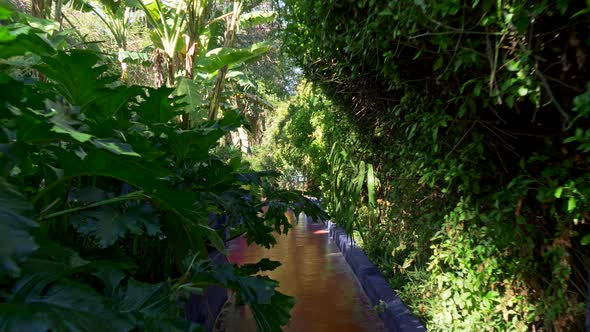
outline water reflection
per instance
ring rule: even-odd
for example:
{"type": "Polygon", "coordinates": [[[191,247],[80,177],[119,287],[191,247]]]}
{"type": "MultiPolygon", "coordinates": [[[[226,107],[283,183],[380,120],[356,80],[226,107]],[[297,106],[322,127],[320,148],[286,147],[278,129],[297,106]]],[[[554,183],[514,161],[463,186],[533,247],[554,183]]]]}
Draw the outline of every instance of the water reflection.
{"type": "MultiPolygon", "coordinates": [[[[245,238],[238,238],[229,245],[229,261],[236,264],[253,263],[264,257],[280,261],[283,265],[274,271],[266,272],[268,276],[280,282],[279,291],[296,297],[297,302],[291,313],[292,317],[290,324],[284,331],[324,332],[329,331],[383,331],[382,323],[372,308],[335,244],[329,240],[329,235],[324,225],[306,222],[304,216],[300,216],[298,223],[294,224],[288,235],[278,237],[276,246],[269,250],[255,245],[248,246],[245,238]]],[[[245,307],[232,307],[225,313],[220,325],[223,331],[255,331],[255,324],[252,316],[245,307]]]]}

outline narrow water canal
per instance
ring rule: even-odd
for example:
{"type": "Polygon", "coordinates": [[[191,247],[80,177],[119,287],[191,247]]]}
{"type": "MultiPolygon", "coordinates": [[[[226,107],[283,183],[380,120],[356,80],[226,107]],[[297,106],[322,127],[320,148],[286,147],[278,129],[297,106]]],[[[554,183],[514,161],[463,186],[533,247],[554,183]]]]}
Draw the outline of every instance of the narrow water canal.
{"type": "MultiPolygon", "coordinates": [[[[325,225],[307,222],[301,217],[287,235],[277,236],[277,244],[269,250],[255,245],[248,246],[245,239],[241,238],[232,241],[229,248],[229,262],[240,264],[253,263],[265,257],[279,261],[283,264],[274,271],[265,274],[280,282],[279,290],[284,293],[296,297],[296,303],[291,312],[292,317],[289,325],[284,331],[321,332],[384,331],[383,324],[361,288],[339,250],[330,238],[325,225]]],[[[227,306],[219,325],[221,331],[255,331],[255,322],[250,312],[245,307],[227,306]]]]}

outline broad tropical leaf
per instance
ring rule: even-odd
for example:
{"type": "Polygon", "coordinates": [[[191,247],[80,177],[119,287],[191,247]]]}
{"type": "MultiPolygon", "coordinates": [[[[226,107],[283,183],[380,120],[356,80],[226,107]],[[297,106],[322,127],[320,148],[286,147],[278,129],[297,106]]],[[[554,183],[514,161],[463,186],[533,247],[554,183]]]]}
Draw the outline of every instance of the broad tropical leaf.
{"type": "Polygon", "coordinates": [[[146,66],[148,66],[152,64],[151,56],[148,52],[144,52],[124,51],[122,52],[121,53],[123,62],[131,64],[140,64],[146,66]]]}
{"type": "Polygon", "coordinates": [[[262,332],[278,332],[282,331],[282,327],[288,324],[291,316],[290,312],[295,303],[295,298],[286,295],[279,292],[275,292],[271,299],[270,303],[266,304],[251,304],[250,307],[253,315],[256,321],[257,331],[262,332]]]}
{"type": "MultiPolygon", "coordinates": [[[[187,105],[183,106],[183,111],[189,113],[193,114],[197,112],[205,106],[205,100],[202,95],[205,93],[198,83],[193,80],[183,77],[178,82],[174,91],[172,95],[182,97],[178,101],[187,105]]],[[[206,111],[204,109],[202,119],[206,119],[206,111]]]]}
{"type": "Polygon", "coordinates": [[[32,208],[22,195],[14,187],[7,183],[4,178],[0,178],[0,276],[9,275],[13,277],[18,276],[20,272],[19,264],[23,262],[29,255],[35,251],[38,247],[31,233],[32,229],[39,226],[36,222],[31,219],[32,213],[32,208]]]}
{"type": "Polygon", "coordinates": [[[269,24],[273,22],[276,17],[276,13],[271,11],[255,11],[247,13],[241,15],[239,21],[239,25],[241,29],[246,29],[254,27],[261,24],[269,24]]]}
{"type": "Polygon", "coordinates": [[[256,58],[266,53],[270,50],[270,46],[266,43],[262,42],[253,45],[249,48],[236,49],[234,48],[217,48],[210,51],[205,56],[200,59],[196,65],[196,69],[212,74],[225,66],[234,67],[242,63],[256,58]]]}
{"type": "Polygon", "coordinates": [[[55,56],[51,57],[47,56],[43,58],[44,64],[36,66],[37,69],[48,77],[56,82],[55,86],[58,92],[63,96],[71,103],[80,107],[82,113],[86,112],[91,103],[101,100],[108,95],[110,91],[105,86],[113,83],[117,81],[117,76],[103,76],[107,69],[105,65],[97,65],[101,59],[94,52],[81,50],[73,50],[67,53],[60,52],[55,56]],[[85,79],[78,79],[83,76],[85,79]],[[76,72],[76,76],[71,74],[76,72]]]}
{"type": "Polygon", "coordinates": [[[15,56],[20,56],[30,52],[40,55],[49,55],[55,53],[55,49],[50,45],[48,41],[38,35],[41,31],[26,25],[18,23],[19,24],[14,24],[2,29],[2,40],[0,40],[0,58],[4,59],[15,56]]]}
{"type": "Polygon", "coordinates": [[[86,285],[66,280],[59,280],[39,274],[35,274],[21,279],[6,302],[0,304],[0,331],[56,331],[71,332],[128,331],[135,327],[132,317],[114,311],[107,299],[86,285]]]}
{"type": "Polygon", "coordinates": [[[72,224],[80,233],[94,238],[97,242],[100,248],[105,248],[111,246],[118,240],[125,237],[129,233],[140,235],[144,233],[153,236],[160,232],[157,216],[152,213],[151,209],[147,209],[138,205],[131,208],[126,212],[122,212],[117,209],[110,206],[103,206],[98,209],[90,211],[84,211],[72,218],[72,224]]]}

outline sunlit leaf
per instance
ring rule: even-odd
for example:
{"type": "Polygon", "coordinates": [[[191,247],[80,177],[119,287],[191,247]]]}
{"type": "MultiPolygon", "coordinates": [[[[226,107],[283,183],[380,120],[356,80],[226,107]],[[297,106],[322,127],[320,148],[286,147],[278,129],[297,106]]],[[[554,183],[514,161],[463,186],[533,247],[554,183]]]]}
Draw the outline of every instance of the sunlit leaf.
{"type": "Polygon", "coordinates": [[[172,95],[182,97],[178,101],[186,104],[183,108],[185,112],[194,112],[198,110],[202,107],[205,100],[203,97],[203,92],[199,86],[196,82],[190,79],[186,78],[181,78],[178,82],[174,91],[172,95]]]}
{"type": "Polygon", "coordinates": [[[236,49],[232,48],[217,48],[208,52],[208,53],[197,62],[196,69],[209,73],[213,73],[225,66],[233,67],[242,63],[256,58],[269,51],[270,49],[269,45],[265,43],[258,43],[249,48],[236,49]]]}
{"type": "Polygon", "coordinates": [[[246,29],[254,27],[261,24],[269,24],[273,22],[276,17],[276,13],[271,11],[252,11],[254,12],[245,13],[241,15],[239,21],[239,25],[241,29],[246,29]]]}
{"type": "Polygon", "coordinates": [[[123,143],[115,139],[109,138],[98,138],[91,141],[96,146],[104,149],[119,155],[126,155],[131,156],[142,157],[140,155],[133,151],[132,147],[129,144],[123,143]]]}
{"type": "Polygon", "coordinates": [[[577,203],[576,204],[576,199],[574,197],[570,197],[568,201],[568,208],[567,206],[568,212],[569,212],[573,211],[576,207],[577,203]]]}

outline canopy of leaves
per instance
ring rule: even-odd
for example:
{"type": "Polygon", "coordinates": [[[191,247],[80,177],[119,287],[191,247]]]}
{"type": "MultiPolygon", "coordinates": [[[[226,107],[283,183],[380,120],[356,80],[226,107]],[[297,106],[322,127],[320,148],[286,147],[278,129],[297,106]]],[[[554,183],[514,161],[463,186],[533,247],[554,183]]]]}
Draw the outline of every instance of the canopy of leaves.
{"type": "MultiPolygon", "coordinates": [[[[181,319],[179,303],[185,291],[220,284],[235,290],[246,305],[256,306],[261,331],[277,331],[288,322],[293,299],[278,292],[276,281],[251,275],[258,271],[277,267],[276,263],[265,262],[243,269],[230,265],[190,274],[183,264],[189,254],[207,263],[210,250],[225,251],[226,230],[268,247],[275,243],[273,232],[287,232],[290,223],[278,212],[259,217],[262,196],[269,197],[269,202],[284,208],[306,199],[297,194],[273,191],[264,184],[271,172],[253,172],[240,158],[225,159],[212,153],[223,137],[236,128],[247,125],[243,115],[226,109],[222,118],[204,122],[200,121],[187,128],[180,127],[176,118],[191,104],[198,102],[190,83],[173,88],[154,88],[121,84],[109,70],[108,61],[100,53],[78,49],[58,50],[52,42],[50,33],[15,21],[0,30],[0,57],[5,73],[0,74],[1,119],[0,132],[0,275],[5,277],[0,285],[0,330],[51,330],[62,331],[195,330],[196,325],[181,319]],[[211,214],[225,215],[229,223],[212,225],[209,218],[211,214]]],[[[256,45],[236,59],[220,59],[221,64],[235,63],[264,52],[265,45],[256,45]]]]}
{"type": "Polygon", "coordinates": [[[566,1],[409,1],[355,1],[285,1],[285,47],[297,60],[307,78],[321,88],[334,106],[318,115],[309,107],[322,93],[303,94],[279,126],[280,139],[297,138],[292,145],[281,142],[279,156],[292,155],[303,160],[319,157],[302,170],[319,182],[331,213],[342,218],[338,221],[360,232],[367,252],[380,263],[398,291],[428,323],[429,330],[460,331],[485,328],[506,330],[549,329],[582,330],[587,292],[587,259],[590,185],[587,137],[590,116],[587,105],[589,75],[587,55],[589,48],[587,3],[566,1]],[[315,142],[322,142],[321,149],[313,149],[315,142]]]}

